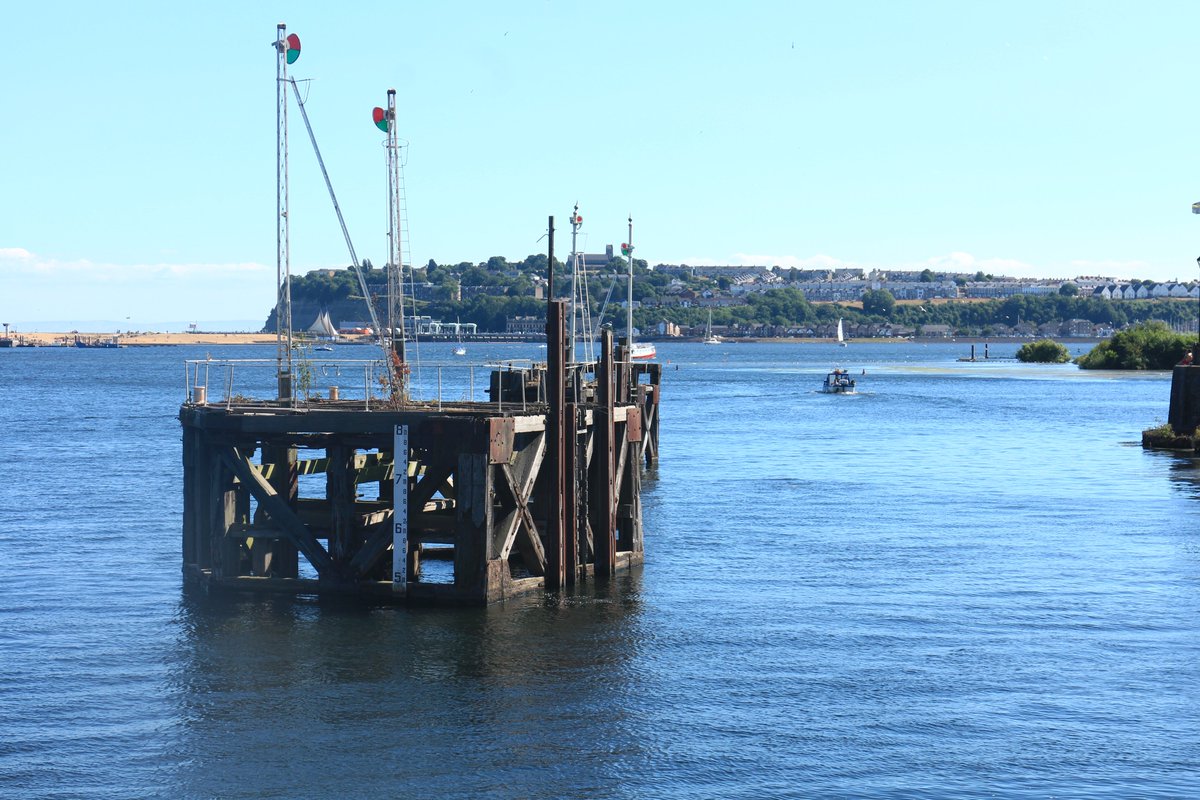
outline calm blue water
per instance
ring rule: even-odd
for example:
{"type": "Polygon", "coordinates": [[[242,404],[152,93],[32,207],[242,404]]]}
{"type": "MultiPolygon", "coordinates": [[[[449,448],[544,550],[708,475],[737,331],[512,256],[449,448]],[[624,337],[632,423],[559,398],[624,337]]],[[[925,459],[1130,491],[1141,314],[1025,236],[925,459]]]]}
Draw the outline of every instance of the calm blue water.
{"type": "MultiPolygon", "coordinates": [[[[1166,418],[1169,378],[1160,374],[1086,374],[1070,366],[955,363],[967,345],[660,345],[666,367],[660,467],[644,482],[646,566],[608,586],[557,600],[531,599],[485,610],[375,609],[281,599],[198,601],[182,594],[180,574],[180,430],[175,416],[184,391],[183,358],[270,356],[274,349],[0,350],[0,797],[300,798],[345,796],[558,798],[975,797],[1196,797],[1200,766],[1200,472],[1195,461],[1139,449],[1139,431],[1166,418]],[[841,398],[813,392],[835,362],[859,374],[860,395],[841,398]]],[[[530,346],[474,346],[469,359],[545,356],[530,346]]],[[[447,347],[425,346],[425,358],[451,361],[447,347]]]]}

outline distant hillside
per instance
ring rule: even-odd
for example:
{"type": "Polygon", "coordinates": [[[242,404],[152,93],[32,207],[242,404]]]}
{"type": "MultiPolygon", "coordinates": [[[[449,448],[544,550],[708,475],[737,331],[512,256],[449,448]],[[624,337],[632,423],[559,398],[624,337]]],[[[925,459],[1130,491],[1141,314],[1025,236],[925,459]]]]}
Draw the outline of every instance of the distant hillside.
{"type": "MultiPolygon", "coordinates": [[[[658,265],[651,271],[643,261],[634,261],[634,324],[644,332],[677,327],[685,335],[696,335],[711,314],[713,326],[726,336],[821,336],[841,318],[861,336],[909,335],[929,327],[951,335],[1002,336],[1095,336],[1148,320],[1159,320],[1178,330],[1194,330],[1197,304],[1190,298],[1110,299],[1095,293],[1081,294],[1073,283],[1065,282],[1057,289],[1032,281],[1038,291],[991,298],[966,297],[900,301],[887,288],[869,288],[870,282],[837,276],[823,282],[791,271],[760,268],[690,268],[658,265]],[[830,301],[813,303],[801,284],[818,297],[833,287],[845,294],[830,301]]],[[[485,262],[442,266],[433,261],[413,271],[404,313],[426,315],[436,320],[474,323],[481,332],[504,332],[508,318],[544,314],[547,270],[546,255],[532,255],[516,263],[496,255],[485,262]]],[[[306,330],[324,310],[337,326],[369,322],[370,315],[354,270],[316,270],[292,279],[293,329],[306,330]]],[[[623,328],[627,261],[618,257],[598,266],[590,263],[586,281],[594,319],[605,307],[604,320],[623,328]]],[[[971,286],[962,276],[940,274],[894,284],[908,292],[926,285],[953,293],[957,280],[971,286]]],[[[365,274],[369,292],[378,298],[386,293],[385,271],[367,266],[365,274]]],[[[555,297],[570,295],[569,272],[563,264],[555,263],[555,297]]],[[[987,283],[993,290],[1020,291],[1025,284],[1010,278],[987,283]]],[[[265,320],[263,332],[275,331],[274,309],[265,320]]]]}

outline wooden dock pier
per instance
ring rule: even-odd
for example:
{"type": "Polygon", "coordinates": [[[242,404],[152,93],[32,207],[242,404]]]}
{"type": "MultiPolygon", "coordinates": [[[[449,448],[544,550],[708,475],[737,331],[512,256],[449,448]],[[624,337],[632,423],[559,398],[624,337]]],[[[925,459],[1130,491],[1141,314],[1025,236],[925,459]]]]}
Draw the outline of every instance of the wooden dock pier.
{"type": "Polygon", "coordinates": [[[222,401],[208,392],[209,361],[202,380],[198,366],[179,416],[183,429],[183,567],[186,582],[209,589],[355,595],[399,602],[487,604],[529,591],[555,591],[581,581],[608,576],[642,562],[641,470],[657,459],[661,364],[632,362],[624,345],[615,348],[611,331],[604,331],[597,364],[572,364],[564,330],[565,302],[553,301],[548,313],[548,363],[521,369],[492,369],[487,401],[381,400],[371,398],[369,382],[362,399],[249,399],[232,394],[232,376],[222,401]]]}

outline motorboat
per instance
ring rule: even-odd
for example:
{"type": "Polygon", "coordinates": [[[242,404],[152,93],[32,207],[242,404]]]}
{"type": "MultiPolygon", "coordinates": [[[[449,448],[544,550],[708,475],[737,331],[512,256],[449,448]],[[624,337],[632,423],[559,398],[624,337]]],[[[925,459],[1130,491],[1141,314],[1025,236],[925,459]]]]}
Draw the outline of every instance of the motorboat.
{"type": "Polygon", "coordinates": [[[827,375],[820,390],[822,393],[841,394],[856,394],[856,384],[855,379],[850,377],[847,370],[836,368],[827,375]]]}
{"type": "Polygon", "coordinates": [[[656,348],[654,344],[650,342],[635,342],[631,347],[630,358],[633,360],[648,360],[656,357],[656,348]]]}

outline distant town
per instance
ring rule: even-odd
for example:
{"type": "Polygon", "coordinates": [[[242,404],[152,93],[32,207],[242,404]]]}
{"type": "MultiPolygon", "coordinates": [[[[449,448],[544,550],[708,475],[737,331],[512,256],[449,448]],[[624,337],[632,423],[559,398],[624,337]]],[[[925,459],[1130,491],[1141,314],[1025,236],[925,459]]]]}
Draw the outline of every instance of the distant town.
{"type": "MultiPolygon", "coordinates": [[[[1104,276],[1077,276],[1067,279],[1027,279],[976,273],[848,268],[827,270],[756,266],[649,265],[634,260],[633,316],[636,336],[649,339],[690,338],[712,333],[727,338],[820,338],[833,336],[840,319],[847,337],[868,338],[977,336],[1097,338],[1134,323],[1156,319],[1181,332],[1196,331],[1200,281],[1125,280],[1104,276]]],[[[434,261],[405,272],[406,327],[415,335],[434,338],[535,337],[543,333],[548,263],[545,255],[532,255],[518,262],[496,256],[484,262],[440,265],[434,261]]],[[[296,328],[353,333],[369,328],[369,316],[353,269],[317,269],[292,279],[293,318],[296,328]]],[[[578,284],[595,325],[610,323],[620,332],[624,327],[628,262],[609,247],[603,254],[581,254],[578,284]]],[[[376,302],[387,286],[383,270],[364,264],[367,287],[376,302]]],[[[555,297],[571,297],[571,268],[555,263],[555,297]]],[[[274,331],[274,310],[264,324],[264,331],[274,331]]]]}

